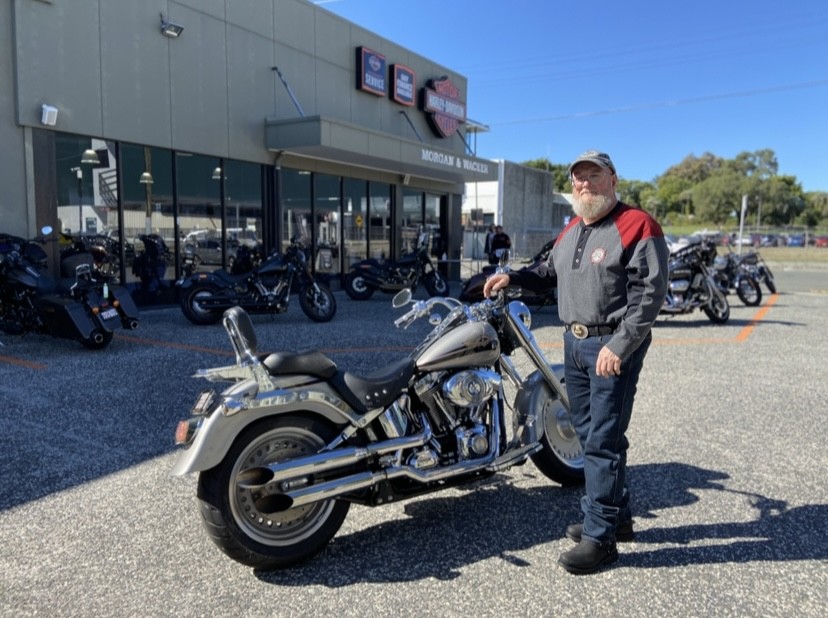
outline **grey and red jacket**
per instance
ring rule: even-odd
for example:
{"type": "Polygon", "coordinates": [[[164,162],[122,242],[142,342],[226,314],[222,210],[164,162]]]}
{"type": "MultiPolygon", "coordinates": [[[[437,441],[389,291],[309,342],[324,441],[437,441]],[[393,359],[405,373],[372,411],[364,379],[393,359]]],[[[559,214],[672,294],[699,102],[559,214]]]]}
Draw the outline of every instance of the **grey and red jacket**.
{"type": "Polygon", "coordinates": [[[649,214],[619,201],[611,212],[598,221],[586,226],[581,217],[574,217],[558,236],[549,259],[533,268],[510,273],[510,283],[534,291],[543,291],[558,283],[558,315],[565,324],[576,322],[589,326],[611,326],[616,328],[606,347],[624,360],[643,342],[656,319],[666,297],[669,252],[660,226],[649,214]]]}

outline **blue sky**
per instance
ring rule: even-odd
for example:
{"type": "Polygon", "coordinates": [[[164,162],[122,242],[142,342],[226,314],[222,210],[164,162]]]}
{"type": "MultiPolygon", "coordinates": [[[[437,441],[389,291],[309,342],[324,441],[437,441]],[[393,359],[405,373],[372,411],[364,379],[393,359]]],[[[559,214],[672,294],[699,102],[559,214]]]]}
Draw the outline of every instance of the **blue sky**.
{"type": "Polygon", "coordinates": [[[553,0],[315,0],[321,7],[468,77],[467,116],[492,128],[477,138],[477,156],[518,162],[542,157],[565,164],[583,150],[597,148],[610,153],[622,178],[650,181],[689,155],[709,153],[731,159],[741,152],[770,148],[776,153],[780,174],[795,175],[805,191],[828,191],[828,3],[823,0],[751,1],[737,0],[645,1],[569,3],[553,0]]]}

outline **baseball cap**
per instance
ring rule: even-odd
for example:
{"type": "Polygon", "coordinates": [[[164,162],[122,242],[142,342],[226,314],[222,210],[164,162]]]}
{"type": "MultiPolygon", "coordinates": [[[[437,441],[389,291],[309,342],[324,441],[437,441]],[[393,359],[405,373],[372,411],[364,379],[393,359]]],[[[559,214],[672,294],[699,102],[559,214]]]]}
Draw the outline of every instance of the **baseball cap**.
{"type": "Polygon", "coordinates": [[[591,162],[605,169],[609,169],[614,174],[616,174],[616,169],[608,154],[594,150],[587,150],[581,154],[569,165],[567,173],[571,175],[573,168],[583,162],[591,162]]]}

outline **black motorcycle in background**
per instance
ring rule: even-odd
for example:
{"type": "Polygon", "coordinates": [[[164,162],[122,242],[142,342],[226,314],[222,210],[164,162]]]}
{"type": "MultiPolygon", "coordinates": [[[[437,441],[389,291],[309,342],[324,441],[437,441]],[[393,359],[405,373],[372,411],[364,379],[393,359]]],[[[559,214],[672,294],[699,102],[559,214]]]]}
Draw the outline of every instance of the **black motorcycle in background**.
{"type": "Polygon", "coordinates": [[[115,329],[135,329],[138,325],[138,311],[128,291],[94,270],[94,258],[90,253],[78,250],[61,256],[61,276],[57,280],[47,272],[48,257],[42,247],[53,228],[47,226],[42,229],[42,236],[31,240],[0,233],[0,328],[7,333],[18,335],[34,332],[78,341],[89,349],[103,349],[111,342],[115,329]]]}
{"type": "Polygon", "coordinates": [[[771,270],[758,251],[749,251],[741,256],[741,264],[753,272],[758,280],[765,285],[771,294],[775,294],[777,291],[773,274],[771,270]]]}
{"type": "Polygon", "coordinates": [[[714,258],[713,265],[716,280],[722,292],[727,294],[733,290],[744,305],[751,306],[756,306],[760,304],[762,299],[762,293],[759,276],[757,270],[744,261],[743,256],[730,252],[714,258]]]}
{"type": "Polygon", "coordinates": [[[132,265],[132,273],[141,280],[137,292],[146,303],[158,296],[166,285],[165,278],[170,252],[163,238],[157,234],[141,234],[139,239],[143,245],[143,250],[135,256],[132,265]]]}
{"type": "Polygon", "coordinates": [[[218,322],[226,309],[236,306],[241,307],[251,314],[278,314],[288,310],[292,288],[297,284],[300,305],[304,313],[314,322],[328,322],[334,317],[336,310],[336,300],[330,289],[315,280],[310,268],[304,244],[294,237],[284,253],[273,252],[257,264],[254,256],[243,257],[236,261],[240,269],[252,265],[252,270],[234,274],[221,268],[208,273],[201,272],[182,277],[176,284],[180,289],[180,303],[184,315],[194,324],[212,324],[218,322]]]}
{"type": "MultiPolygon", "coordinates": [[[[483,288],[488,277],[495,272],[497,266],[488,265],[483,267],[482,271],[469,278],[465,283],[459,297],[462,302],[467,303],[479,302],[484,299],[483,288]]],[[[537,293],[525,290],[520,294],[520,300],[530,306],[541,308],[545,306],[557,304],[557,288],[553,288],[543,293],[537,293]]],[[[519,270],[530,270],[548,259],[556,239],[553,239],[547,243],[533,256],[528,264],[519,270]]]]}
{"type": "Polygon", "coordinates": [[[430,296],[450,296],[450,290],[448,282],[436,268],[429,254],[430,236],[426,231],[419,235],[417,248],[397,260],[389,261],[380,261],[372,258],[363,260],[353,265],[344,280],[344,288],[349,297],[355,300],[368,300],[376,290],[389,294],[394,294],[404,289],[410,289],[413,293],[421,281],[423,283],[430,296]]]}
{"type": "Polygon", "coordinates": [[[688,244],[671,247],[668,265],[668,292],[660,314],[674,315],[691,313],[700,308],[713,323],[726,323],[730,315],[730,306],[725,295],[719,287],[713,267],[713,262],[717,254],[716,246],[705,239],[694,239],[688,244]]]}

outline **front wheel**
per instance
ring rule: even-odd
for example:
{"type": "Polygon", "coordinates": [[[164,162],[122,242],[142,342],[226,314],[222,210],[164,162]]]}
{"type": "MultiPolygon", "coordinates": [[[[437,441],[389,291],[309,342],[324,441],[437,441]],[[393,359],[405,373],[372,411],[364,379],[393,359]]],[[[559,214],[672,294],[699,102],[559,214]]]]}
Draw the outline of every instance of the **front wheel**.
{"type": "Polygon", "coordinates": [[[270,485],[252,487],[244,482],[246,471],[274,462],[316,454],[337,435],[335,429],[316,420],[302,417],[283,416],[276,418],[272,417],[251,426],[241,433],[221,463],[214,468],[200,474],[198,491],[204,527],[214,543],[227,555],[238,562],[259,569],[283,568],[307,559],[321,551],[340,528],[349,510],[350,503],[331,499],[281,511],[269,512],[267,497],[270,485]]]}
{"type": "Polygon", "coordinates": [[[211,284],[198,284],[186,290],[181,300],[181,306],[183,314],[192,322],[199,325],[204,325],[217,323],[222,318],[222,311],[204,306],[203,301],[215,295],[218,290],[217,287],[211,284]]]}
{"type": "Polygon", "coordinates": [[[355,300],[368,300],[373,294],[374,288],[368,285],[364,277],[360,272],[355,270],[348,273],[345,278],[344,287],[346,294],[351,298],[355,300]]]}
{"type": "Polygon", "coordinates": [[[543,404],[544,426],[544,432],[541,441],[542,449],[531,456],[533,463],[548,478],[564,486],[572,486],[584,484],[584,464],[583,451],[569,412],[559,398],[547,398],[543,404]]]}
{"type": "Polygon", "coordinates": [[[336,301],[334,296],[330,289],[318,283],[312,283],[302,287],[299,293],[299,297],[300,305],[304,313],[312,320],[316,322],[328,322],[333,318],[336,312],[336,301]]]}
{"type": "Polygon", "coordinates": [[[449,289],[449,285],[445,278],[436,270],[433,270],[424,276],[424,284],[429,295],[433,297],[434,296],[448,297],[450,294],[449,289]]]}
{"type": "Polygon", "coordinates": [[[707,304],[703,307],[703,311],[712,322],[719,324],[725,323],[729,320],[730,312],[730,307],[726,297],[716,289],[709,289],[710,299],[707,304]]]}
{"type": "Polygon", "coordinates": [[[746,276],[738,279],[736,283],[736,293],[740,300],[747,306],[758,306],[761,302],[762,296],[762,292],[758,281],[752,277],[746,276]]]}
{"type": "Polygon", "coordinates": [[[770,269],[765,265],[761,268],[761,278],[771,294],[775,294],[777,291],[775,284],[774,278],[770,269]]]}

